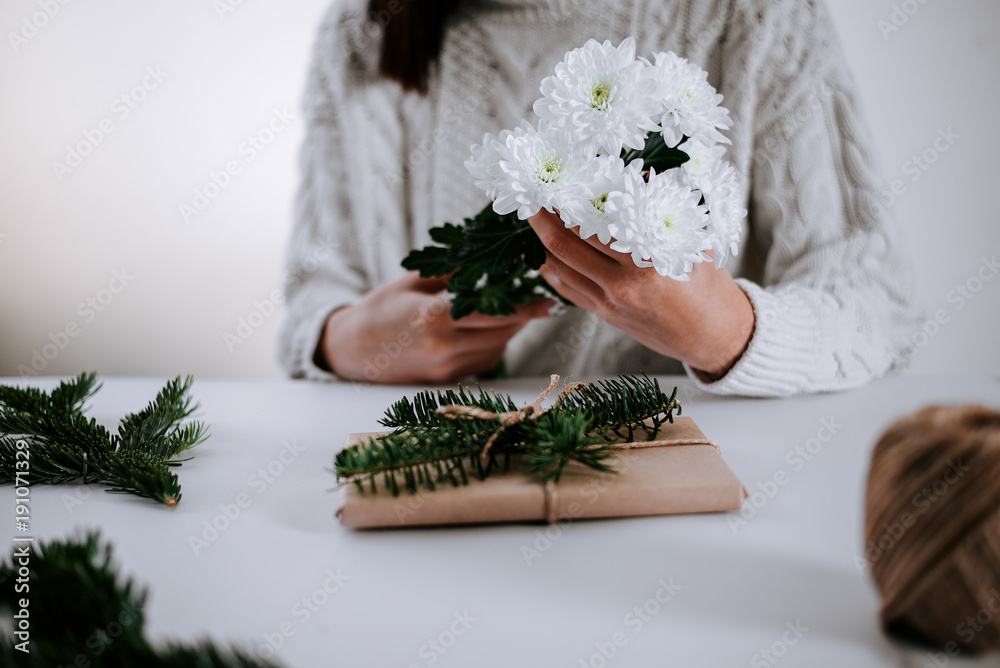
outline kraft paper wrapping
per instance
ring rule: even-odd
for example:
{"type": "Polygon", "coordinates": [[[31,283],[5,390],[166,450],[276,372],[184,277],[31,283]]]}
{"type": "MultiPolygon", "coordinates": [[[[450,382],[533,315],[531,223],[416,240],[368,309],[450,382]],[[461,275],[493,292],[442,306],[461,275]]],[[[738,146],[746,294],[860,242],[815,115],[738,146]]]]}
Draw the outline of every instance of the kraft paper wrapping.
{"type": "MultiPolygon", "coordinates": [[[[673,423],[663,425],[655,441],[618,443],[614,447],[619,450],[608,463],[617,470],[617,475],[600,473],[573,463],[569,466],[558,483],[541,484],[521,474],[518,456],[512,456],[510,469],[503,473],[494,473],[483,481],[471,475],[469,484],[457,487],[444,483],[433,492],[422,488],[412,495],[403,490],[397,498],[379,485],[378,493],[360,492],[354,484],[344,486],[344,500],[337,514],[343,526],[363,528],[540,521],[711,512],[739,509],[746,496],[744,487],[722,458],[720,450],[708,440],[692,419],[678,416],[673,423]]],[[[344,447],[356,444],[374,433],[350,434],[344,447]]]]}

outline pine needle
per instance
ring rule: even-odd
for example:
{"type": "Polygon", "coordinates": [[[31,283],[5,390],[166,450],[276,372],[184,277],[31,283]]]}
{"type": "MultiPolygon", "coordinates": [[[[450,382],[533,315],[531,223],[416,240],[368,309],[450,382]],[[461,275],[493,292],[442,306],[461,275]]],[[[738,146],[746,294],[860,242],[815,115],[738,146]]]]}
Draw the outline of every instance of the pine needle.
{"type": "Polygon", "coordinates": [[[8,618],[20,609],[18,600],[28,594],[16,593],[14,585],[22,567],[28,569],[27,580],[30,584],[30,632],[25,653],[16,648],[21,639],[4,632],[0,646],[0,665],[33,668],[52,668],[56,666],[139,666],[147,668],[274,668],[276,664],[237,650],[221,650],[206,640],[190,647],[173,643],[159,648],[150,644],[144,633],[147,590],[128,578],[120,576],[113,561],[112,548],[96,533],[89,533],[81,538],[51,541],[29,548],[27,557],[15,546],[14,555],[0,562],[0,609],[8,618]]]}
{"type": "Polygon", "coordinates": [[[0,386],[0,484],[13,484],[17,475],[16,444],[23,440],[29,445],[28,484],[56,484],[77,483],[110,485],[109,491],[130,493],[172,506],[179,502],[181,493],[177,475],[170,469],[181,464],[177,456],[208,438],[207,428],[202,422],[186,421],[199,407],[190,397],[191,377],[170,380],[147,407],[122,419],[116,433],[112,433],[83,413],[84,402],[101,388],[95,373],[84,373],[48,392],[37,389],[0,386]]]}
{"type": "Polygon", "coordinates": [[[335,472],[340,483],[355,483],[359,490],[376,493],[380,485],[396,496],[404,489],[412,495],[422,488],[432,491],[444,484],[466,484],[471,474],[482,480],[497,470],[507,470],[511,454],[523,454],[522,472],[536,480],[557,482],[572,462],[595,471],[614,472],[606,462],[613,454],[610,442],[622,438],[633,441],[639,431],[647,441],[655,438],[662,424],[673,421],[674,412],[681,413],[675,387],[671,395],[664,394],[657,381],[646,376],[621,375],[617,378],[573,387],[551,410],[513,422],[489,415],[519,411],[510,396],[459,386],[458,391],[422,391],[411,400],[404,398],[389,406],[380,424],[397,430],[341,450],[335,458],[335,472]],[[437,409],[449,405],[482,409],[487,415],[442,416],[437,409]],[[488,443],[489,451],[485,458],[481,456],[488,443]]]}

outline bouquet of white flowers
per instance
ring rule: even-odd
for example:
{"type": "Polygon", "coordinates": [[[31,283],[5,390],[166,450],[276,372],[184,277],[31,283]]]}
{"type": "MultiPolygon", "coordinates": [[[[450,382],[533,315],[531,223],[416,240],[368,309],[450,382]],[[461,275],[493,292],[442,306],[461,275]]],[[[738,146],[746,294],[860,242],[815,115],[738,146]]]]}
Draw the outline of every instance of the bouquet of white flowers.
{"type": "Polygon", "coordinates": [[[616,46],[591,40],[570,53],[541,84],[542,97],[533,104],[540,122],[485,136],[482,144],[473,146],[466,167],[493,203],[461,226],[449,224],[431,230],[432,239],[440,245],[414,251],[402,262],[405,268],[419,270],[423,277],[452,275],[447,286],[453,297],[452,316],[458,318],[475,311],[491,315],[513,314],[514,306],[555,291],[535,272],[545,260],[545,249],[525,220],[543,209],[558,215],[568,228],[577,227],[582,238],[594,236],[613,250],[630,255],[637,267],[653,267],[660,275],[684,282],[695,263],[714,260],[718,268],[738,250],[743,216],[735,170],[722,159],[728,139],[719,132],[733,125],[705,71],[671,52],[656,54],[652,62],[636,57],[633,37],[616,46]]]}

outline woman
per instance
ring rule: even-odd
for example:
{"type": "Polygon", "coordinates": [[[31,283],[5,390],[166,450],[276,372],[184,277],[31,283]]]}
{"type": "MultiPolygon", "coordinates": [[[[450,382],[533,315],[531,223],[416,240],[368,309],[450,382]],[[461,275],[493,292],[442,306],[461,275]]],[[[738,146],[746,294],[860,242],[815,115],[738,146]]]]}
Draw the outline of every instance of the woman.
{"type": "Polygon", "coordinates": [[[289,310],[281,338],[281,361],[292,376],[406,383],[449,380],[490,369],[504,355],[511,374],[595,376],[625,372],[686,373],[711,392],[771,396],[847,388],[884,374],[899,358],[894,342],[914,325],[909,273],[901,256],[899,234],[877,202],[878,181],[848,74],[824,5],[798,0],[632,0],[608,4],[599,0],[470,0],[428,4],[419,0],[343,0],[335,4],[320,30],[305,101],[308,135],[302,156],[303,181],[289,259],[294,268],[318,244],[335,244],[338,250],[312,272],[297,270],[287,292],[289,310]],[[707,70],[734,122],[727,158],[740,176],[749,213],[740,253],[718,271],[710,262],[697,265],[689,283],[679,283],[633,266],[629,257],[582,239],[544,211],[530,221],[550,253],[540,273],[577,307],[554,317],[548,300],[536,300],[505,319],[474,315],[453,322],[442,305],[444,281],[419,279],[398,266],[410,249],[428,244],[428,228],[469,216],[487,203],[462,166],[471,143],[532,116],[539,83],[568,52],[591,38],[617,43],[635,35],[639,55],[671,49],[707,70]]]}

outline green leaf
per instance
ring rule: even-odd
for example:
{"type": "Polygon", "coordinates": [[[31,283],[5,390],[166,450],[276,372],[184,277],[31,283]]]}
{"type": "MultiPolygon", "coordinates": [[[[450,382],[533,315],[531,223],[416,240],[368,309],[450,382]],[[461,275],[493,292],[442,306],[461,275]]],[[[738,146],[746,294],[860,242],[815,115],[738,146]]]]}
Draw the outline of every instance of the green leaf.
{"type": "Polygon", "coordinates": [[[429,234],[432,240],[442,245],[449,246],[461,245],[464,241],[463,233],[464,227],[450,223],[446,223],[442,226],[429,229],[429,234]]]}
{"type": "Polygon", "coordinates": [[[526,232],[534,235],[533,231],[527,223],[520,224],[511,216],[485,216],[472,220],[466,227],[464,233],[465,245],[454,247],[447,260],[457,266],[467,266],[480,263],[488,274],[495,275],[506,273],[515,268],[521,261],[524,244],[518,237],[526,232]]]}
{"type": "MultiPolygon", "coordinates": [[[[639,151],[626,149],[622,153],[622,158],[627,164],[636,159],[642,159],[644,169],[654,169],[657,173],[681,166],[689,160],[688,154],[679,149],[667,146],[659,133],[651,133],[647,135],[643,149],[639,151]]],[[[682,143],[688,137],[682,137],[682,143]]]]}
{"type": "Polygon", "coordinates": [[[454,269],[454,265],[450,264],[447,259],[450,252],[448,248],[436,246],[429,246],[411,251],[403,261],[401,266],[408,270],[417,270],[422,278],[432,278],[446,275],[454,269]]]}
{"type": "Polygon", "coordinates": [[[689,160],[689,155],[678,149],[665,147],[661,153],[655,156],[644,159],[644,166],[654,170],[658,173],[681,166],[689,160]]]}
{"type": "Polygon", "coordinates": [[[547,251],[541,241],[535,233],[530,235],[525,235],[523,242],[523,259],[525,267],[531,270],[538,270],[545,262],[547,258],[547,251]]]}

